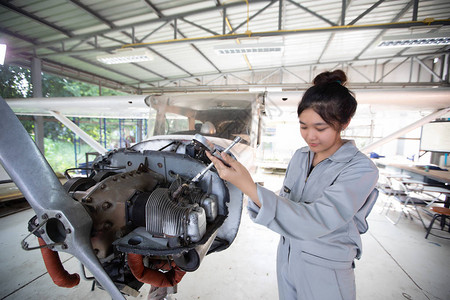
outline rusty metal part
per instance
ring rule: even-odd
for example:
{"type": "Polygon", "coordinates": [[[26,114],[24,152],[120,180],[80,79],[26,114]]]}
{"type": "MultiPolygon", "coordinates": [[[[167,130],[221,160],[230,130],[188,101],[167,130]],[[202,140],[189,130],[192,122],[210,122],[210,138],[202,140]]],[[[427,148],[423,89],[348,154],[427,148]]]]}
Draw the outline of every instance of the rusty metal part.
{"type": "Polygon", "coordinates": [[[73,195],[76,199],[84,203],[92,217],[94,222],[93,224],[91,240],[93,248],[99,258],[106,258],[112,251],[112,243],[117,237],[118,231],[122,235],[127,232],[126,208],[127,202],[137,191],[144,192],[151,192],[157,184],[165,180],[163,176],[148,169],[140,168],[139,171],[134,171],[113,175],[104,179],[84,192],[78,191],[73,195]]]}

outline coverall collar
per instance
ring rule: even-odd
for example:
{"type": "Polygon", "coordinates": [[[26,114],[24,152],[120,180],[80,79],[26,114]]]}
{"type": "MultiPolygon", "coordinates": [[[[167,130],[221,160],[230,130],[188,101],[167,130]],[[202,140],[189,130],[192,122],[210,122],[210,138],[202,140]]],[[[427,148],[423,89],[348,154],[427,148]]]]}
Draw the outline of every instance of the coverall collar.
{"type": "MultiPolygon", "coordinates": [[[[344,143],[336,152],[326,159],[330,159],[331,161],[340,162],[349,162],[355,155],[359,150],[356,147],[354,140],[343,140],[344,143]]],[[[301,148],[302,153],[303,152],[311,152],[311,158],[313,153],[308,146],[301,148]]]]}

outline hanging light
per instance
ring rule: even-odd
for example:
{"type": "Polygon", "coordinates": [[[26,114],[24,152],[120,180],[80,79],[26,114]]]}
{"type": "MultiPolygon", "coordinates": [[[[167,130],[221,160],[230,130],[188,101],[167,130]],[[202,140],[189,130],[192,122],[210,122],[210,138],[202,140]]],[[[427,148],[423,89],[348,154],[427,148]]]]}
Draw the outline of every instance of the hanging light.
{"type": "Polygon", "coordinates": [[[272,53],[276,52],[280,53],[284,51],[284,44],[278,43],[259,43],[257,44],[233,44],[225,46],[218,46],[214,47],[215,52],[220,55],[246,54],[261,54],[272,53]]]}
{"type": "Polygon", "coordinates": [[[383,37],[377,47],[404,47],[427,46],[442,46],[450,44],[450,33],[431,33],[427,34],[413,34],[407,35],[387,36],[383,37]]]}
{"type": "Polygon", "coordinates": [[[137,49],[129,47],[127,48],[123,48],[113,51],[113,54],[101,55],[96,57],[97,60],[103,63],[108,64],[118,64],[127,63],[140,62],[149,61],[153,60],[153,56],[151,55],[150,51],[144,48],[139,48],[137,49]]]}

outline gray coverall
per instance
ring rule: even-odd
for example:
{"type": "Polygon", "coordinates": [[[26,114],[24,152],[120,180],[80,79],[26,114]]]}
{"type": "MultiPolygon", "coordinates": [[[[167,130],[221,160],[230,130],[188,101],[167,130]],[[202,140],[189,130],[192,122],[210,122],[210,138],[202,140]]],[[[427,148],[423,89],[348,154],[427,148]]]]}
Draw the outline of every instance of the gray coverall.
{"type": "Polygon", "coordinates": [[[353,264],[355,258],[359,259],[361,255],[361,241],[360,234],[366,232],[368,228],[366,217],[375,202],[378,191],[374,189],[378,178],[378,170],[371,160],[356,148],[353,141],[346,141],[333,155],[316,165],[308,176],[314,153],[307,147],[297,150],[289,164],[283,186],[279,196],[262,186],[257,186],[258,196],[262,205],[260,209],[250,200],[248,206],[250,216],[254,222],[265,226],[281,235],[277,257],[277,270],[279,295],[282,300],[300,299],[309,300],[356,299],[353,264]]]}

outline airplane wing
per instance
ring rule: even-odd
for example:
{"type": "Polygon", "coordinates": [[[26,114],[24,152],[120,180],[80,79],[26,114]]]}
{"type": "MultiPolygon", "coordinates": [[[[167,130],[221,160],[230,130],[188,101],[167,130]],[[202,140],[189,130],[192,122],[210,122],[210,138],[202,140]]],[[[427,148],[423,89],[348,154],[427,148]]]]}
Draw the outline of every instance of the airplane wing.
{"type": "MultiPolygon", "coordinates": [[[[357,87],[353,88],[348,88],[353,92],[359,105],[369,104],[374,110],[381,109],[420,110],[426,110],[435,111],[450,106],[450,88],[397,88],[387,87],[382,89],[364,88],[357,87]]],[[[297,106],[303,95],[302,91],[296,92],[268,92],[266,104],[281,108],[288,106],[297,106]]]]}
{"type": "Polygon", "coordinates": [[[51,111],[56,111],[67,117],[80,117],[103,118],[121,118],[144,119],[148,118],[149,111],[149,107],[146,103],[146,99],[150,96],[141,96],[132,95],[128,96],[111,96],[89,97],[66,97],[42,98],[6,99],[6,101],[16,115],[52,116],[51,111]]]}

